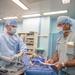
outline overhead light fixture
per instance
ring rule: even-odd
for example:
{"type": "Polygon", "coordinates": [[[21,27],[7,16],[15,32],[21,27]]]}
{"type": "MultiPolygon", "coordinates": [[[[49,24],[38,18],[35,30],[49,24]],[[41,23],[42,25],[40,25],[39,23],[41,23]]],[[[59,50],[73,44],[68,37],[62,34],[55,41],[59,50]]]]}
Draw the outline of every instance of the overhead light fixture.
{"type": "Polygon", "coordinates": [[[58,14],[67,13],[69,11],[67,10],[61,10],[63,11],[59,11],[49,12],[43,13],[43,15],[53,15],[58,14]]]}
{"type": "Polygon", "coordinates": [[[29,10],[28,9],[20,0],[11,0],[23,9],[25,10],[29,10]]]}
{"type": "Polygon", "coordinates": [[[9,19],[17,19],[19,17],[14,16],[16,17],[8,17],[2,18],[6,20],[9,19]]]}
{"type": "Polygon", "coordinates": [[[64,4],[66,4],[70,3],[70,0],[62,0],[63,5],[64,4]]]}
{"type": "Polygon", "coordinates": [[[38,17],[42,15],[39,14],[34,14],[30,15],[24,15],[21,17],[25,18],[32,17],[38,17]]]}

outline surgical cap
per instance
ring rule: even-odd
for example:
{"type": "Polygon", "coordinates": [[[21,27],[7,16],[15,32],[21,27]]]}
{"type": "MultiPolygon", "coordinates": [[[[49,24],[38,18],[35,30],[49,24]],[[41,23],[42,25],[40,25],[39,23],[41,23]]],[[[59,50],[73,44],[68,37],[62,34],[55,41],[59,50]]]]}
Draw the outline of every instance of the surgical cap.
{"type": "Polygon", "coordinates": [[[7,20],[5,24],[5,26],[8,25],[13,26],[17,26],[17,21],[15,20],[7,20]]]}
{"type": "Polygon", "coordinates": [[[59,16],[57,19],[57,24],[62,23],[69,23],[72,27],[72,22],[71,18],[70,18],[66,16],[59,16]]]}

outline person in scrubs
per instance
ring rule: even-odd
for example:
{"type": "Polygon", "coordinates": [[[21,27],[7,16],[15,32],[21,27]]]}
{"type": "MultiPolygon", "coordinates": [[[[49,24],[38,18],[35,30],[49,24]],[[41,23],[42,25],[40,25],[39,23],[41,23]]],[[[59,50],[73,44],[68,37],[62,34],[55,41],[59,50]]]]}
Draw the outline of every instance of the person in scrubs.
{"type": "MultiPolygon", "coordinates": [[[[17,22],[16,20],[7,20],[5,24],[6,30],[2,33],[0,35],[0,67],[1,67],[6,64],[8,63],[12,63],[13,62],[21,56],[25,54],[27,52],[27,48],[25,44],[21,38],[20,38],[16,32],[17,30],[17,25],[18,27],[17,22]],[[20,51],[19,53],[17,52],[20,51]]],[[[24,75],[23,73],[22,75],[24,75]]]]}
{"type": "Polygon", "coordinates": [[[66,16],[61,16],[57,18],[57,28],[58,32],[62,34],[62,36],[57,40],[57,44],[56,51],[53,57],[51,58],[53,59],[46,60],[46,63],[52,63],[53,64],[54,62],[54,66],[59,70],[59,75],[75,75],[75,44],[74,46],[75,40],[75,33],[71,30],[72,24],[72,19],[66,16]]]}

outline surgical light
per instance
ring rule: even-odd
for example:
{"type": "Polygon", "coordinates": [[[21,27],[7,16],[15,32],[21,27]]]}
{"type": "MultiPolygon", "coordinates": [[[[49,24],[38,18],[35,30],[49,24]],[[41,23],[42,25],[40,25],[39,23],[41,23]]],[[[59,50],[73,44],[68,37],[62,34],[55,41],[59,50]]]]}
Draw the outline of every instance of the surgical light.
{"type": "Polygon", "coordinates": [[[29,10],[28,9],[20,0],[11,0],[18,5],[20,7],[25,10],[29,10]]]}
{"type": "Polygon", "coordinates": [[[13,17],[8,17],[2,18],[6,20],[9,19],[17,19],[19,17],[15,16],[13,17]]]}
{"type": "Polygon", "coordinates": [[[33,14],[31,15],[22,15],[23,18],[34,17],[42,16],[39,14],[33,14]]]}
{"type": "Polygon", "coordinates": [[[49,12],[43,13],[43,15],[53,15],[58,14],[67,13],[69,11],[67,10],[63,10],[59,11],[49,12]]]}

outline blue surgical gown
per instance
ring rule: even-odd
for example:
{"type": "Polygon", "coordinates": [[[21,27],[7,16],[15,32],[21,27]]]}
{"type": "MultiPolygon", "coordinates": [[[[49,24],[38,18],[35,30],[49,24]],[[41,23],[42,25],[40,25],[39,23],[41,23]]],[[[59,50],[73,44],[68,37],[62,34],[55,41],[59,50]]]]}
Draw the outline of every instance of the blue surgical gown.
{"type": "MultiPolygon", "coordinates": [[[[24,53],[28,52],[27,51],[27,48],[25,44],[22,39],[17,35],[19,34],[15,34],[12,36],[8,35],[5,31],[4,33],[0,34],[0,55],[10,57],[10,58],[14,55],[18,53],[18,49],[19,50],[24,53]]],[[[7,63],[1,60],[0,62],[0,66],[5,65],[3,64],[7,63]]]]}

